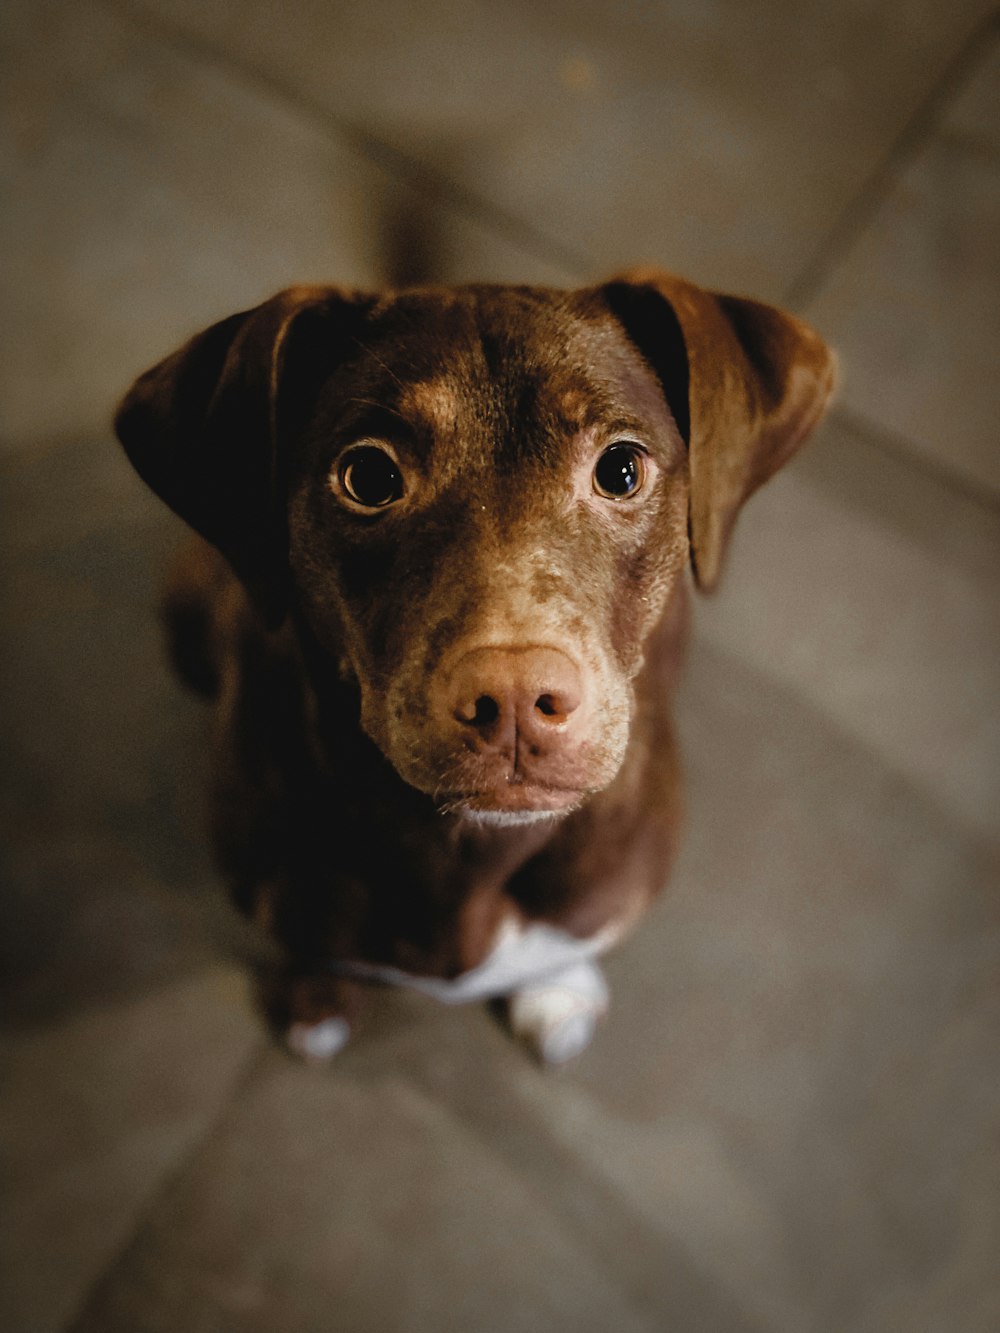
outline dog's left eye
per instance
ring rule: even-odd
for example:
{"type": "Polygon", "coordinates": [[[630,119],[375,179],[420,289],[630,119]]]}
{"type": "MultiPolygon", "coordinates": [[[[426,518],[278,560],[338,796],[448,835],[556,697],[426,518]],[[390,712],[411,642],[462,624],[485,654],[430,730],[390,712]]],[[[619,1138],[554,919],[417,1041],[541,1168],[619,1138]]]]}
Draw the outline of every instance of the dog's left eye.
{"type": "Polygon", "coordinates": [[[644,452],[640,446],[626,442],[612,445],[603,452],[595,465],[593,477],[594,489],[601,495],[607,498],[618,500],[630,497],[639,491],[644,483],[646,472],[644,452]]]}
{"type": "Polygon", "coordinates": [[[404,491],[403,474],[396,460],[383,448],[373,445],[361,445],[349,450],[341,460],[337,468],[337,477],[341,491],[346,498],[365,509],[372,510],[385,508],[402,498],[404,491]]]}

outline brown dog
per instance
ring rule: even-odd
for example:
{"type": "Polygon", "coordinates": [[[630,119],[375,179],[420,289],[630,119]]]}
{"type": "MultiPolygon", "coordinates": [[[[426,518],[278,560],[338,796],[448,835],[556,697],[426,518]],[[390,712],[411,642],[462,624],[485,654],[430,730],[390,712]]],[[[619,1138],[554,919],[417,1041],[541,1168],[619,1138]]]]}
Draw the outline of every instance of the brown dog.
{"type": "Polygon", "coordinates": [[[608,998],[594,957],[622,934],[664,884],[678,829],[678,779],[669,709],[687,621],[684,567],[689,555],[700,587],[712,587],[738,508],[800,445],[821,417],[833,384],[833,357],[813,331],[782,311],[650,271],[581,291],[482,286],[416,289],[375,296],[328,288],[294,288],[210,328],[139,379],[121,406],[116,429],[139,473],[210,545],[190,549],[175,567],[166,602],[175,659],[188,680],[216,699],[214,821],[218,857],[240,903],[272,929],[289,958],[278,1009],[293,1048],[312,1058],[332,1054],[347,1037],[360,990],[370,981],[401,981],[447,1000],[505,996],[511,1027],[548,1060],[562,1060],[585,1046],[608,998]]]}

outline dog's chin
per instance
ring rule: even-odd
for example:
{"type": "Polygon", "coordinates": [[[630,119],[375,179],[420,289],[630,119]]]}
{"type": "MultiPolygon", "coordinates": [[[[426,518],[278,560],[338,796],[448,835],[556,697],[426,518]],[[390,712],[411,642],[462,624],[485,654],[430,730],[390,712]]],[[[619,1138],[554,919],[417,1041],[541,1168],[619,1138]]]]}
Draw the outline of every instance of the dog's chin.
{"type": "Polygon", "coordinates": [[[476,792],[454,796],[441,805],[442,812],[456,815],[469,822],[491,827],[513,827],[559,820],[578,808],[586,796],[585,792],[570,789],[521,786],[508,788],[500,792],[476,792]]]}
{"type": "Polygon", "coordinates": [[[519,827],[548,822],[555,822],[565,817],[573,807],[551,810],[499,810],[463,807],[452,808],[451,812],[466,822],[484,827],[497,828],[519,827]]]}

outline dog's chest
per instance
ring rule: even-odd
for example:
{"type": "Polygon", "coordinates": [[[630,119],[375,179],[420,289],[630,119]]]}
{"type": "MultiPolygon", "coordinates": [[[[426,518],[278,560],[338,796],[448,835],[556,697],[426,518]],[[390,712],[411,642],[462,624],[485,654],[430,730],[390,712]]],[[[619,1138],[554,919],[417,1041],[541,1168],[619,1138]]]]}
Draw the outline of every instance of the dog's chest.
{"type": "Polygon", "coordinates": [[[587,939],[580,939],[557,927],[542,923],[522,924],[509,917],[501,925],[490,952],[478,966],[452,979],[416,975],[397,968],[355,961],[339,961],[332,965],[336,973],[367,982],[380,982],[414,989],[445,1003],[459,1004],[509,995],[528,985],[556,977],[581,962],[597,957],[614,943],[620,932],[615,926],[608,926],[587,939]]]}

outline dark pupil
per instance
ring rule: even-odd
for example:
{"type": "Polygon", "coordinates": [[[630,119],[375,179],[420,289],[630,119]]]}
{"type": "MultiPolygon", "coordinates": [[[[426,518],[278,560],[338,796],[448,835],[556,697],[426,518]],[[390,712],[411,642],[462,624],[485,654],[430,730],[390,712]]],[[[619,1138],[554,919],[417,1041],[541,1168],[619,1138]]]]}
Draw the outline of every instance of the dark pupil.
{"type": "Polygon", "coordinates": [[[635,449],[628,445],[611,446],[599,459],[595,471],[595,478],[601,491],[612,496],[628,496],[636,487],[639,480],[639,465],[635,449]]]}
{"type": "Polygon", "coordinates": [[[343,483],[349,495],[359,503],[372,508],[385,506],[402,496],[402,477],[394,461],[383,450],[372,448],[363,448],[352,452],[344,468],[343,483]]]}

